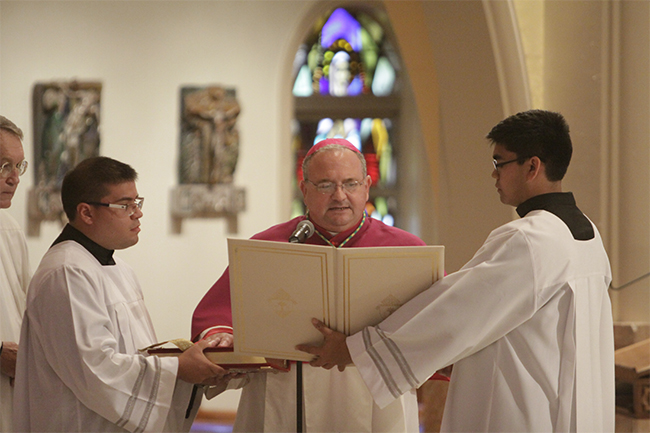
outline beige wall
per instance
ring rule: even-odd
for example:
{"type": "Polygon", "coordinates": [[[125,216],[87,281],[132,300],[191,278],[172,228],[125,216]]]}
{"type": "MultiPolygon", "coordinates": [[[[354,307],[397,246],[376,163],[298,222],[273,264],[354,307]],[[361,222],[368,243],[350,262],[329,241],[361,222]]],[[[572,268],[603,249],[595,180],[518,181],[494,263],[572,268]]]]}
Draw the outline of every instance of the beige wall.
{"type": "MultiPolygon", "coordinates": [[[[612,212],[617,214],[611,229],[616,231],[613,254],[615,285],[620,286],[648,272],[650,261],[650,87],[650,3],[646,1],[625,1],[615,11],[617,21],[615,42],[618,48],[613,52],[620,62],[613,74],[618,88],[613,97],[612,105],[615,114],[612,127],[612,171],[611,182],[616,194],[611,206],[612,212]]],[[[616,295],[617,315],[621,320],[650,321],[650,280],[646,278],[616,295]]]]}
{"type": "MultiPolygon", "coordinates": [[[[619,286],[648,272],[650,263],[649,176],[649,106],[650,100],[648,66],[650,57],[649,20],[649,3],[636,1],[606,2],[577,1],[573,2],[547,2],[544,16],[544,107],[563,112],[570,123],[574,142],[574,158],[564,186],[576,193],[579,206],[591,217],[601,230],[611,260],[615,286],[619,286]]],[[[650,321],[650,279],[645,279],[612,296],[615,316],[620,321],[650,321]]]]}
{"type": "Polygon", "coordinates": [[[438,188],[437,195],[438,204],[435,216],[437,223],[437,242],[446,246],[446,267],[449,272],[459,269],[480,246],[491,230],[509,220],[512,214],[510,209],[500,204],[491,175],[491,150],[484,136],[503,116],[498,80],[483,6],[480,1],[441,2],[385,2],[392,24],[395,29],[404,61],[409,74],[419,110],[419,116],[430,160],[433,186],[438,188]]]}

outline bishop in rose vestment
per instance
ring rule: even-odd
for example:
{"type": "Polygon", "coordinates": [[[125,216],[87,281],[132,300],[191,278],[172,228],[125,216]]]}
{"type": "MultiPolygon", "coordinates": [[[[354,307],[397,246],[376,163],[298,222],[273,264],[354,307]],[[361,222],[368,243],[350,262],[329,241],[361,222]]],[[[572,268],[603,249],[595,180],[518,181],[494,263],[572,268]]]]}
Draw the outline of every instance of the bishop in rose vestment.
{"type": "MultiPolygon", "coordinates": [[[[303,367],[304,403],[304,423],[306,431],[331,431],[418,432],[418,409],[415,389],[410,390],[382,409],[374,403],[371,395],[356,369],[348,368],[342,372],[311,367],[305,363],[303,367]]],[[[296,431],[296,371],[295,366],[287,373],[254,373],[245,379],[235,424],[234,431],[267,432],[296,431]]],[[[304,243],[347,248],[361,247],[408,246],[426,245],[418,237],[397,228],[387,226],[380,221],[364,216],[358,224],[344,232],[333,236],[315,224],[317,232],[304,243]]],[[[198,305],[193,316],[192,333],[195,339],[219,332],[232,332],[229,273],[227,269],[198,305]]],[[[252,239],[287,242],[298,223],[307,217],[302,216],[270,228],[252,237],[252,239]]]]}

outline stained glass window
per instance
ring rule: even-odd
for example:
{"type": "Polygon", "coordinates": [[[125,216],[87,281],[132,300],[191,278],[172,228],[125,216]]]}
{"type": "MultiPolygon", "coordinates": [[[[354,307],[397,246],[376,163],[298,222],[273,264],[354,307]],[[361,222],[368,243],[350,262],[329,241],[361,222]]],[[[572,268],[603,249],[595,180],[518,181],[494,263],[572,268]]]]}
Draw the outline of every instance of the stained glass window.
{"type": "Polygon", "coordinates": [[[299,49],[296,55],[295,70],[296,77],[293,89],[294,96],[305,97],[315,94],[338,96],[355,96],[363,93],[384,96],[392,93],[395,81],[395,67],[389,59],[394,56],[390,46],[385,40],[385,33],[380,25],[367,14],[359,13],[355,16],[342,8],[333,11],[321,27],[316,29],[313,35],[299,49]]]}
{"type": "Polygon", "coordinates": [[[345,138],[358,147],[365,157],[368,173],[372,179],[369,202],[366,207],[368,214],[390,225],[396,224],[398,208],[397,189],[397,173],[393,147],[395,140],[395,126],[399,112],[399,101],[396,94],[396,84],[399,67],[395,53],[383,27],[367,13],[338,8],[321,18],[314,26],[313,32],[299,48],[295,57],[293,94],[295,98],[296,108],[293,130],[293,151],[295,156],[294,199],[292,206],[292,216],[302,215],[305,211],[298,185],[302,177],[302,162],[310,147],[326,138],[336,137],[345,138]]]}

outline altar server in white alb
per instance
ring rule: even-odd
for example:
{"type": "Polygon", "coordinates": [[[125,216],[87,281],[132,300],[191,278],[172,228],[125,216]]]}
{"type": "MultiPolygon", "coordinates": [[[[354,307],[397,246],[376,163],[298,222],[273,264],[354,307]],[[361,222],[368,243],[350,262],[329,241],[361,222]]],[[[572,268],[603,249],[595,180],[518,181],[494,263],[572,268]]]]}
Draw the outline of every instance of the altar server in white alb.
{"type": "Polygon", "coordinates": [[[131,247],[138,242],[143,200],[136,188],[137,173],[130,166],[106,157],[85,159],[63,179],[62,200],[69,222],[44,256],[29,286],[26,310],[21,333],[15,393],[14,422],[16,431],[101,432],[127,431],[136,432],[187,431],[191,425],[192,417],[185,417],[192,389],[191,383],[216,384],[226,372],[205,357],[201,350],[214,344],[206,341],[198,343],[177,358],[144,357],[137,351],[157,341],[137,278],[129,266],[113,255],[114,250],[131,247]]]}
{"type": "Polygon", "coordinates": [[[385,406],[400,395],[421,384],[435,371],[449,364],[454,365],[442,426],[442,431],[591,432],[614,432],[614,353],[612,313],[607,290],[611,279],[610,266],[597,227],[578,209],[571,193],[562,192],[561,181],[570,162],[572,147],[568,126],[560,113],[532,110],[511,116],[496,125],[487,136],[493,145],[494,168],[492,174],[502,203],[515,206],[520,218],[495,229],[470,261],[458,271],[444,278],[403,306],[376,327],[369,327],[348,338],[315,322],[326,338],[322,347],[299,347],[317,356],[311,365],[342,369],[351,362],[356,366],[378,405],[385,406]]]}
{"type": "Polygon", "coordinates": [[[19,176],[25,173],[27,166],[22,145],[23,133],[16,125],[4,116],[0,116],[0,342],[0,432],[12,431],[13,381],[15,374],[16,360],[21,323],[25,306],[26,293],[30,275],[27,248],[24,235],[18,224],[5,209],[10,207],[20,180],[19,176]]]}

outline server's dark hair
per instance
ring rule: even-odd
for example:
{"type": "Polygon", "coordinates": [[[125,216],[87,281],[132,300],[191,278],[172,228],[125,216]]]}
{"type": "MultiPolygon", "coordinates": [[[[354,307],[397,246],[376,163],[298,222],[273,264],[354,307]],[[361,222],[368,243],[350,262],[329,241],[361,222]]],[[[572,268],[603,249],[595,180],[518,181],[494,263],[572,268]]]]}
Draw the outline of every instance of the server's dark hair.
{"type": "Polygon", "coordinates": [[[70,221],[74,221],[77,211],[77,207],[80,203],[97,202],[109,194],[108,186],[137,180],[137,172],[129,165],[107,157],[100,156],[86,159],[81,162],[64,177],[61,190],[61,197],[65,213],[70,221]]]}
{"type": "Polygon", "coordinates": [[[564,118],[560,113],[542,110],[530,110],[513,115],[505,119],[495,126],[486,136],[492,143],[502,145],[509,151],[517,154],[520,164],[530,157],[537,156],[545,165],[547,178],[551,181],[559,181],[565,176],[572,154],[572,144],[569,131],[569,126],[564,118]]]}

